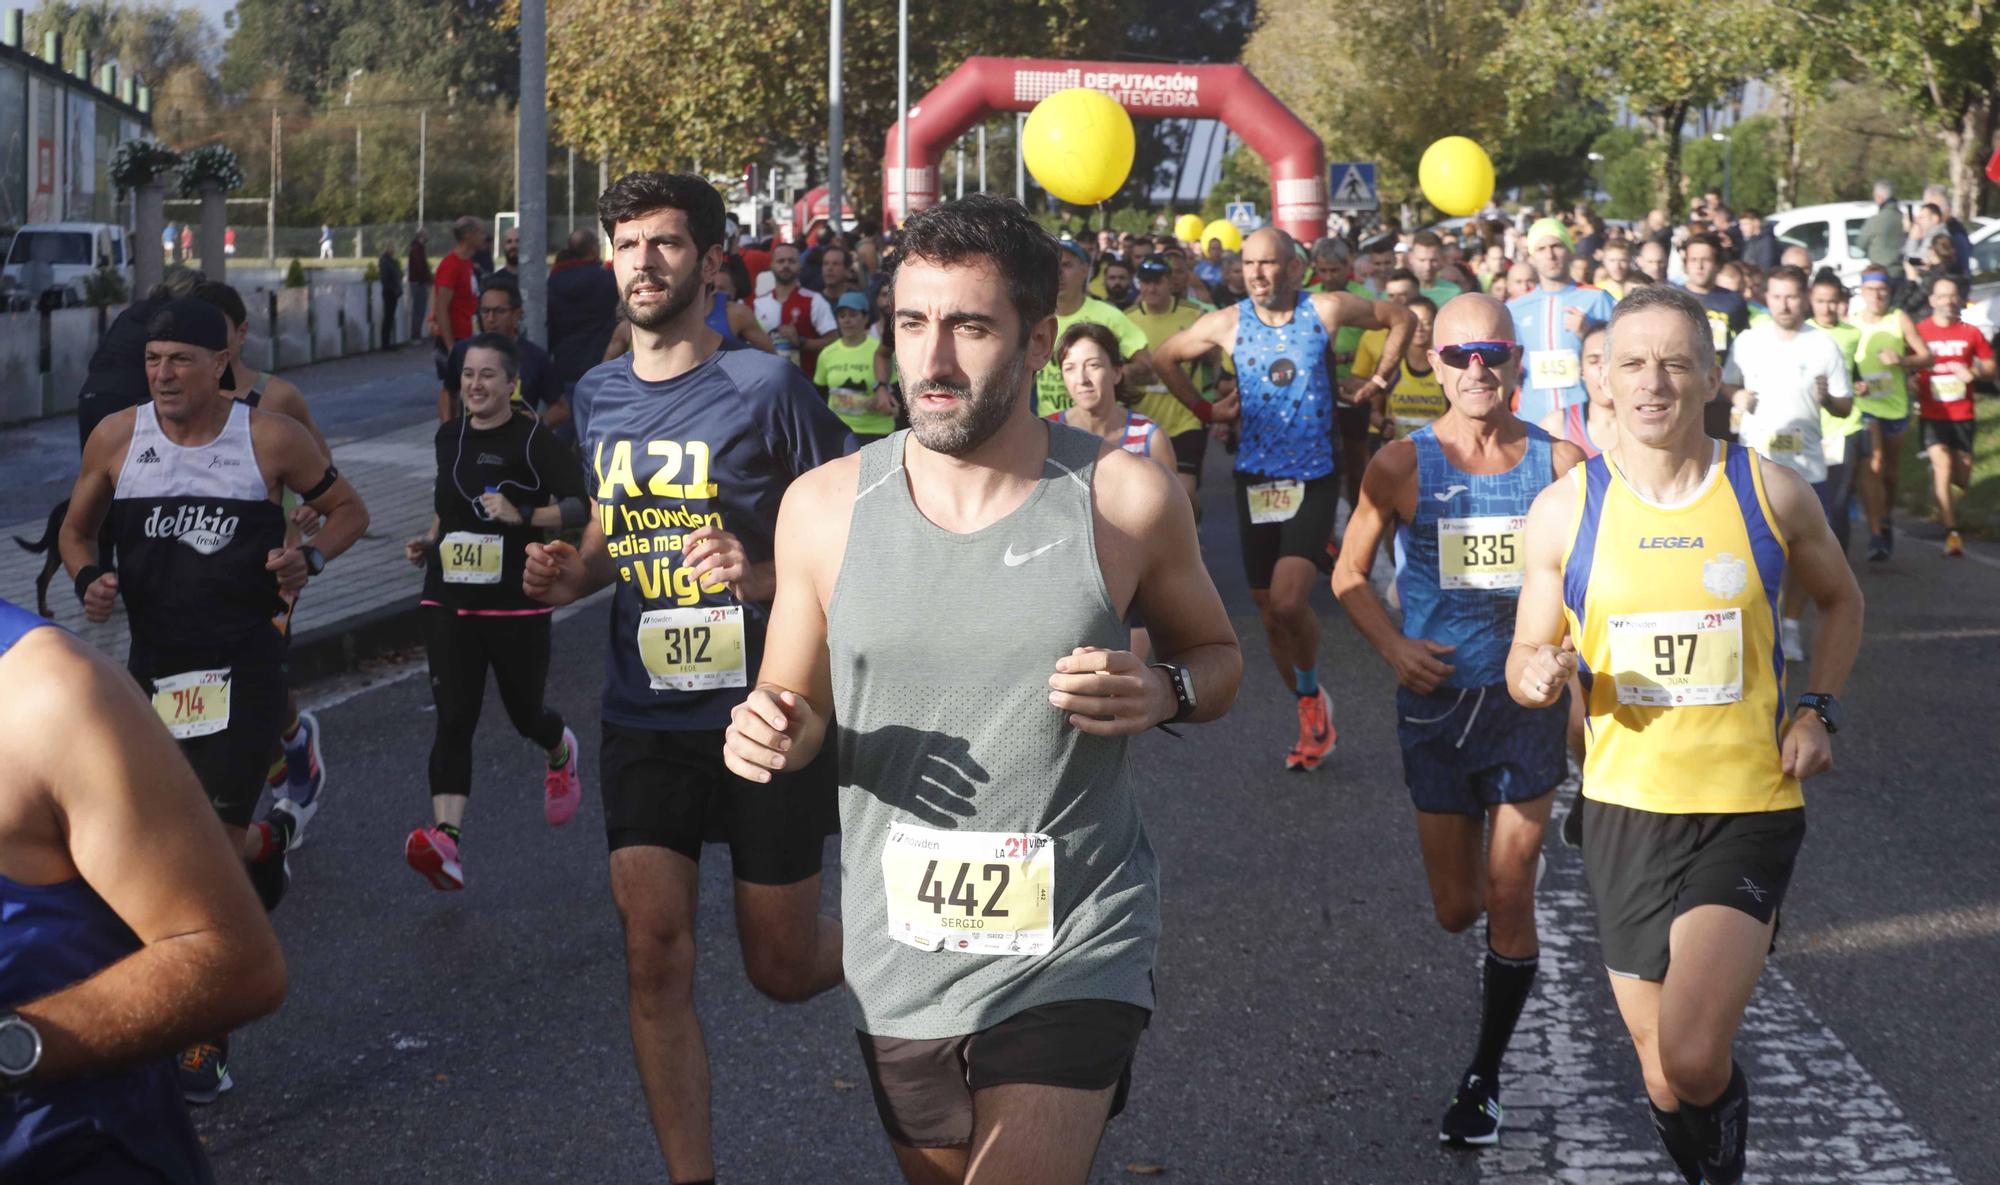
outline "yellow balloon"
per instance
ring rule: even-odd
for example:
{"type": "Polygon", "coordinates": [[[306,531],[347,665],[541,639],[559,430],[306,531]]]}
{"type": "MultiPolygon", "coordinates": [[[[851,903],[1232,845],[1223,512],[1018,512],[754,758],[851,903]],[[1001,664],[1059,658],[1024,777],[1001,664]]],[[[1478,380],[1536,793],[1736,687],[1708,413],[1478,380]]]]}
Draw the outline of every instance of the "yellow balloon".
{"type": "Polygon", "coordinates": [[[1198,240],[1205,225],[1197,213],[1184,213],[1177,218],[1174,225],[1175,237],[1182,242],[1193,243],[1198,240]]]}
{"type": "Polygon", "coordinates": [[[1226,251],[1238,251],[1242,248],[1243,240],[1240,230],[1232,223],[1224,219],[1217,219],[1208,223],[1201,231],[1199,244],[1205,251],[1207,243],[1211,240],[1220,240],[1222,248],[1226,251]]]}
{"type": "Polygon", "coordinates": [[[1451,216],[1470,216],[1484,208],[1491,199],[1495,182],[1493,165],[1486,152],[1474,141],[1462,136],[1449,136],[1432,143],[1422,156],[1419,167],[1419,181],[1426,199],[1441,212],[1451,216]]]}
{"type": "Polygon", "coordinates": [[[1080,87],[1058,92],[1039,102],[1026,119],[1021,146],[1027,167],[1044,190],[1073,205],[1094,205],[1114,195],[1127,179],[1134,159],[1135,137],[1130,117],[1118,102],[1099,91],[1080,87]]]}

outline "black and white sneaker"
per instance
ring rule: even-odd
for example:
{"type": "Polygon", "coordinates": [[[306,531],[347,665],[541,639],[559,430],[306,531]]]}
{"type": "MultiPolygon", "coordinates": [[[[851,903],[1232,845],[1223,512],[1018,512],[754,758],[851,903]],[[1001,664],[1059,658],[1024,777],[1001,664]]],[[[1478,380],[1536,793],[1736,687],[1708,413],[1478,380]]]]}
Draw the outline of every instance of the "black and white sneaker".
{"type": "Polygon", "coordinates": [[[198,1042],[182,1051],[177,1064],[178,1081],[184,1098],[190,1104],[209,1105],[234,1086],[227,1069],[228,1039],[226,1035],[214,1041],[198,1042]]]}
{"type": "Polygon", "coordinates": [[[1475,1073],[1467,1073],[1441,1122],[1440,1142],[1453,1145],[1482,1146],[1497,1144],[1504,1112],[1498,1098],[1498,1085],[1475,1073]]]}

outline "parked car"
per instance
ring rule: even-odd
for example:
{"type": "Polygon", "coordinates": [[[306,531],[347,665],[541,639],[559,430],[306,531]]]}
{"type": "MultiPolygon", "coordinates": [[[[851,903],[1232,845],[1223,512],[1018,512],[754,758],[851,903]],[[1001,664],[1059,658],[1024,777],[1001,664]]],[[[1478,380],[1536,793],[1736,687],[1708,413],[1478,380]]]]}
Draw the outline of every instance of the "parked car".
{"type": "Polygon", "coordinates": [[[124,228],[110,223],[63,222],[24,225],[15,235],[0,271],[0,290],[10,308],[31,307],[50,292],[58,295],[48,298],[65,306],[85,303],[85,281],[92,272],[107,267],[121,274],[129,287],[133,280],[132,259],[124,228]]]}

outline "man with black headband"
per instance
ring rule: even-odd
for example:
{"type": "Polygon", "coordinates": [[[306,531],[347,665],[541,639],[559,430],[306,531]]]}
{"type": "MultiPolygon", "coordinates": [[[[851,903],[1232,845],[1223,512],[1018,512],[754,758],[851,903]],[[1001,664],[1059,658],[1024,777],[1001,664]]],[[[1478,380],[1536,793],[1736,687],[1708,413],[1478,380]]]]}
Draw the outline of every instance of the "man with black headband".
{"type": "MultiPolygon", "coordinates": [[[[189,759],[269,909],[283,895],[293,821],[280,810],[253,827],[250,822],[286,718],[285,637],[271,619],[284,608],[280,592],[294,593],[363,535],[369,515],[350,484],[335,471],[305,428],[290,418],[253,409],[223,393],[233,385],[229,323],[220,309],[197,298],[163,303],[148,327],[145,367],[152,402],[107,417],[89,437],[60,538],[63,560],[90,621],[107,621],[121,595],[129,615],[131,645],[128,666],[189,759]],[[326,520],[310,546],[286,547],[280,495],[294,489],[326,520]],[[114,571],[99,568],[98,536],[108,518],[115,549],[114,571]]],[[[183,1087],[192,1102],[209,1102],[229,1086],[225,1037],[195,1045],[183,1057],[183,1087]]]]}

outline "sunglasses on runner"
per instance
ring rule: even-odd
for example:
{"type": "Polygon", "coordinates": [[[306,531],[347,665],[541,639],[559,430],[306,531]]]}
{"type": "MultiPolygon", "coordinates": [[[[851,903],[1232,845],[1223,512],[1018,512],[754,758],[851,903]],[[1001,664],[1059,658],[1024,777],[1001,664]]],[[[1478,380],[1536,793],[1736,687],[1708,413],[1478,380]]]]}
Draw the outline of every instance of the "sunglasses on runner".
{"type": "Polygon", "coordinates": [[[1437,347],[1437,353],[1445,364],[1455,369],[1467,369],[1475,356],[1489,369],[1496,369],[1517,356],[1522,348],[1518,343],[1508,342],[1480,341],[1441,346],[1437,347]]]}

